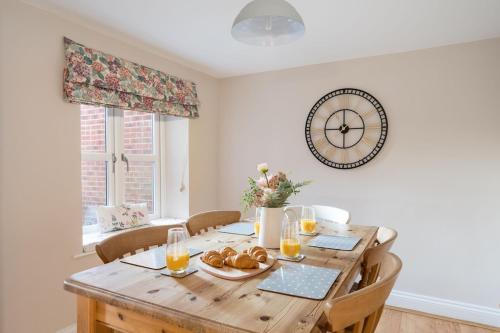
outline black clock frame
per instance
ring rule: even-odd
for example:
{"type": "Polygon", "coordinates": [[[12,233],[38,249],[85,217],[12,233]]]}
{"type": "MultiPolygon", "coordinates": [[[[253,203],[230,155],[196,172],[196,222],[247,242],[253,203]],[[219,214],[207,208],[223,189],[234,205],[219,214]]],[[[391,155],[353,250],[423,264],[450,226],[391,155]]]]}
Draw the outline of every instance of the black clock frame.
{"type": "MultiPolygon", "coordinates": [[[[374,158],[380,151],[386,140],[388,132],[388,120],[384,109],[379,101],[370,94],[363,90],[352,88],[342,88],[330,92],[321,97],[314,105],[311,109],[306,120],[305,129],[305,136],[308,147],[317,160],[330,167],[338,169],[351,169],[359,167],[365,164],[374,158]],[[327,101],[332,98],[346,94],[350,94],[362,97],[372,104],[376,110],[381,120],[381,133],[379,139],[374,148],[369,154],[355,162],[349,163],[338,163],[327,159],[320,154],[316,149],[312,141],[311,134],[311,124],[314,116],[318,109],[327,101]]],[[[362,129],[363,133],[359,140],[354,144],[348,147],[340,147],[331,143],[326,134],[326,130],[339,130],[344,136],[350,129],[348,128],[346,132],[342,133],[346,129],[342,127],[344,124],[338,129],[327,129],[328,119],[337,112],[342,111],[351,111],[359,115],[355,110],[347,109],[344,108],[333,112],[325,122],[324,128],[325,136],[330,144],[338,149],[347,149],[354,146],[359,143],[364,134],[365,128],[364,119],[360,117],[363,123],[362,129]]]]}

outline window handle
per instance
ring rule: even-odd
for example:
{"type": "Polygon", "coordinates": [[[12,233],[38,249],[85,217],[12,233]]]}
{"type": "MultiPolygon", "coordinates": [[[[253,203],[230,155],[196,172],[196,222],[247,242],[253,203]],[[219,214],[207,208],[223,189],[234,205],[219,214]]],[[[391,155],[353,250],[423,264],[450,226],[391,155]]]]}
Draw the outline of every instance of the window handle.
{"type": "Polygon", "coordinates": [[[117,161],[117,157],[116,157],[115,153],[112,153],[112,172],[115,173],[115,165],[117,161]]]}
{"type": "Polygon", "coordinates": [[[129,172],[129,161],[125,154],[122,153],[121,156],[121,160],[126,163],[126,171],[129,172]]]}

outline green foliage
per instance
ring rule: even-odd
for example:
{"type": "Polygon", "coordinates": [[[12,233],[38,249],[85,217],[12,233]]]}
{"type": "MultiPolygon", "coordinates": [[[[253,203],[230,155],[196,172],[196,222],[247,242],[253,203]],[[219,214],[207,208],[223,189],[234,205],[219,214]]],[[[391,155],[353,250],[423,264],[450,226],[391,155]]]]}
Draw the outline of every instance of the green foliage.
{"type": "Polygon", "coordinates": [[[248,178],[249,188],[243,192],[242,203],[245,211],[246,211],[253,206],[256,199],[257,193],[260,189],[257,185],[257,182],[252,178],[250,177],[248,178]]]}
{"type": "Polygon", "coordinates": [[[295,195],[300,192],[300,188],[311,183],[311,181],[306,181],[294,183],[286,178],[280,181],[275,189],[270,189],[266,187],[262,188],[260,187],[255,179],[249,177],[248,181],[249,185],[248,189],[244,191],[242,199],[242,204],[245,211],[252,207],[257,207],[278,208],[283,207],[288,204],[287,200],[292,194],[295,195]]]}

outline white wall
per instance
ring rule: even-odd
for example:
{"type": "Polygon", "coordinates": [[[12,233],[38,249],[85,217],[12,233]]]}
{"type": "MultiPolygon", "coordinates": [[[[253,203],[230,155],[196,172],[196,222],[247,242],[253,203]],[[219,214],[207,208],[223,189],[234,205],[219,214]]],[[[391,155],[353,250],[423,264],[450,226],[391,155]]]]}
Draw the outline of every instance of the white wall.
{"type": "MultiPolygon", "coordinates": [[[[71,274],[100,263],[96,256],[73,259],[81,250],[80,151],[79,142],[79,106],[64,102],[62,96],[63,36],[97,49],[194,81],[198,84],[201,103],[200,119],[189,121],[190,170],[188,176],[190,206],[185,205],[184,214],[215,207],[217,198],[213,191],[216,185],[217,120],[219,83],[215,79],[172,62],[156,53],[145,51],[146,47],[142,45],[135,46],[111,36],[100,33],[31,6],[14,1],[3,0],[0,9],[0,135],[1,145],[0,182],[1,186],[0,275],[0,331],[6,333],[53,332],[75,322],[74,295],[63,291],[63,280],[71,274]]],[[[181,143],[185,144],[187,139],[181,138],[181,143]]],[[[176,127],[184,126],[181,121],[176,127]]]]}
{"type": "Polygon", "coordinates": [[[404,260],[404,268],[397,285],[398,290],[495,308],[500,304],[500,268],[498,256],[500,247],[500,126],[500,39],[385,56],[311,66],[222,80],[219,121],[219,208],[237,208],[248,176],[256,175],[256,163],[267,161],[272,169],[290,171],[293,180],[311,179],[315,182],[292,201],[298,203],[335,205],[352,211],[352,223],[367,225],[385,225],[399,230],[399,237],[393,249],[404,260]],[[304,137],[304,126],[307,115],[314,103],[327,92],[344,87],[359,88],[372,94],[384,105],[389,121],[388,140],[379,155],[365,166],[351,170],[337,170],[325,166],[315,159],[308,149],[304,137]]]}

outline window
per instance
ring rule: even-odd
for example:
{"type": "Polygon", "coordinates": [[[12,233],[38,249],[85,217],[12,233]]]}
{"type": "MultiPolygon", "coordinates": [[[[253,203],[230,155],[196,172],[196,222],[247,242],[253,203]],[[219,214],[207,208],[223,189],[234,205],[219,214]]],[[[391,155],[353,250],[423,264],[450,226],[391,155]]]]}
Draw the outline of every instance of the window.
{"type": "Polygon", "coordinates": [[[161,216],[160,194],[161,174],[160,143],[160,116],[156,114],[93,106],[81,105],[81,170],[83,221],[84,229],[93,230],[92,226],[97,224],[96,207],[102,205],[118,205],[122,203],[147,203],[151,218],[157,218],[161,216]]]}

